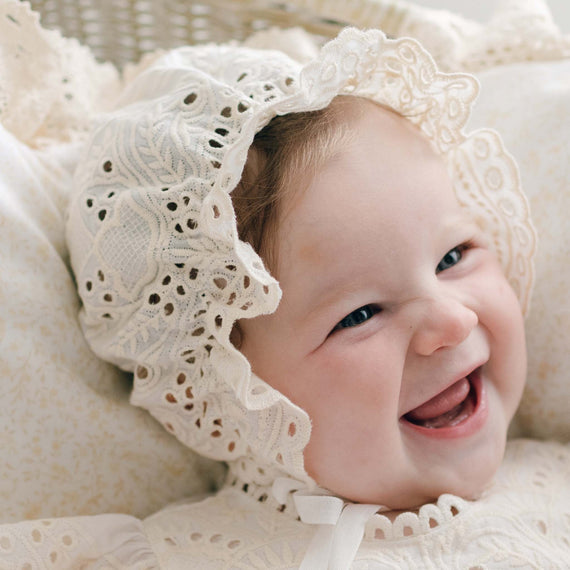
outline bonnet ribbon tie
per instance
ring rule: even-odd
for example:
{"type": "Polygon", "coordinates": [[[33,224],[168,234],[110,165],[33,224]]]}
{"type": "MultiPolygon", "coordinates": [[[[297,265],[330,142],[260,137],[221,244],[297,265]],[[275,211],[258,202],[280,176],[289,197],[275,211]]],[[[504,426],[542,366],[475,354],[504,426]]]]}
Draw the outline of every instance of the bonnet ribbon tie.
{"type": "Polygon", "coordinates": [[[364,535],[365,525],[371,517],[384,507],[379,505],[347,503],[341,499],[331,495],[319,488],[313,491],[303,490],[304,485],[300,482],[289,478],[279,478],[274,482],[273,493],[276,499],[282,504],[286,503],[286,498],[289,492],[293,492],[293,499],[299,516],[302,522],[318,526],[307,549],[299,570],[348,570],[355,557],[364,535]]]}

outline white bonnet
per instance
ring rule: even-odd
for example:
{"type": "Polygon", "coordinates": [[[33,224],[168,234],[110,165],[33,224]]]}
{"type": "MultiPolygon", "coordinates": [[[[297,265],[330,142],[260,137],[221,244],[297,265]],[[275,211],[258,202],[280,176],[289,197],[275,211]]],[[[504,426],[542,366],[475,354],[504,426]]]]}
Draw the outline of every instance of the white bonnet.
{"type": "Polygon", "coordinates": [[[145,408],[184,443],[205,456],[226,461],[240,479],[264,486],[281,473],[311,483],[303,464],[303,450],[311,433],[308,415],[252,373],[248,362],[228,341],[234,320],[275,311],[281,290],[251,247],[238,239],[230,192],[238,185],[253,136],[276,115],[324,108],[336,95],[347,94],[369,98],[394,109],[416,124],[447,161],[459,200],[486,220],[503,268],[526,310],[533,281],[532,258],[536,242],[516,166],[494,131],[462,132],[478,89],[476,79],[466,74],[440,74],[428,53],[413,39],[388,40],[382,32],[348,29],[324,46],[316,59],[303,66],[279,52],[231,46],[182,47],[163,56],[128,87],[116,111],[101,118],[91,137],[76,177],[77,192],[70,208],[67,235],[73,268],[83,303],[80,316],[85,335],[95,354],[135,374],[131,403],[145,408]]]}

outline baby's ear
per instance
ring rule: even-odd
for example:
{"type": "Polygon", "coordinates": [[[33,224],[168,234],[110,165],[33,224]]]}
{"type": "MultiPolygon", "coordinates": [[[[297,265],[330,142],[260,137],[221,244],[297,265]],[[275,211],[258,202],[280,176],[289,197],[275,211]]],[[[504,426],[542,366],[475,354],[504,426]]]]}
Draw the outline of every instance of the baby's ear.
{"type": "Polygon", "coordinates": [[[233,346],[238,350],[241,348],[243,340],[243,332],[240,326],[238,320],[234,324],[230,334],[229,339],[233,346]]]}

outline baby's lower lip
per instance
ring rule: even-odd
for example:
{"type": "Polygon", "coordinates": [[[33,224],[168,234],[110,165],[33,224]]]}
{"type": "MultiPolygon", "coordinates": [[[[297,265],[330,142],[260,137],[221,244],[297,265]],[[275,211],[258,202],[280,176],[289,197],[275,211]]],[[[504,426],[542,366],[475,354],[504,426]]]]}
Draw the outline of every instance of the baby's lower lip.
{"type": "Polygon", "coordinates": [[[437,417],[418,420],[412,416],[403,416],[400,421],[408,428],[416,432],[431,438],[442,439],[460,438],[470,436],[482,427],[488,415],[487,396],[481,376],[481,371],[479,367],[467,377],[470,388],[468,393],[464,400],[456,406],[437,417]]]}

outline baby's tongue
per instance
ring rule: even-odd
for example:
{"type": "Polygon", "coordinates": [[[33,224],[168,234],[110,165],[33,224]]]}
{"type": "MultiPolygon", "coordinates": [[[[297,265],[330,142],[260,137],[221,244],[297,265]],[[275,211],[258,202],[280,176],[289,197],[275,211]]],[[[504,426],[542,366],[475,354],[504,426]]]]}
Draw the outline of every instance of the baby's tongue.
{"type": "Polygon", "coordinates": [[[456,409],[467,397],[470,390],[470,384],[467,378],[463,378],[446,389],[428,401],[406,414],[406,419],[416,424],[434,428],[441,427],[454,418],[458,414],[456,409]]]}

